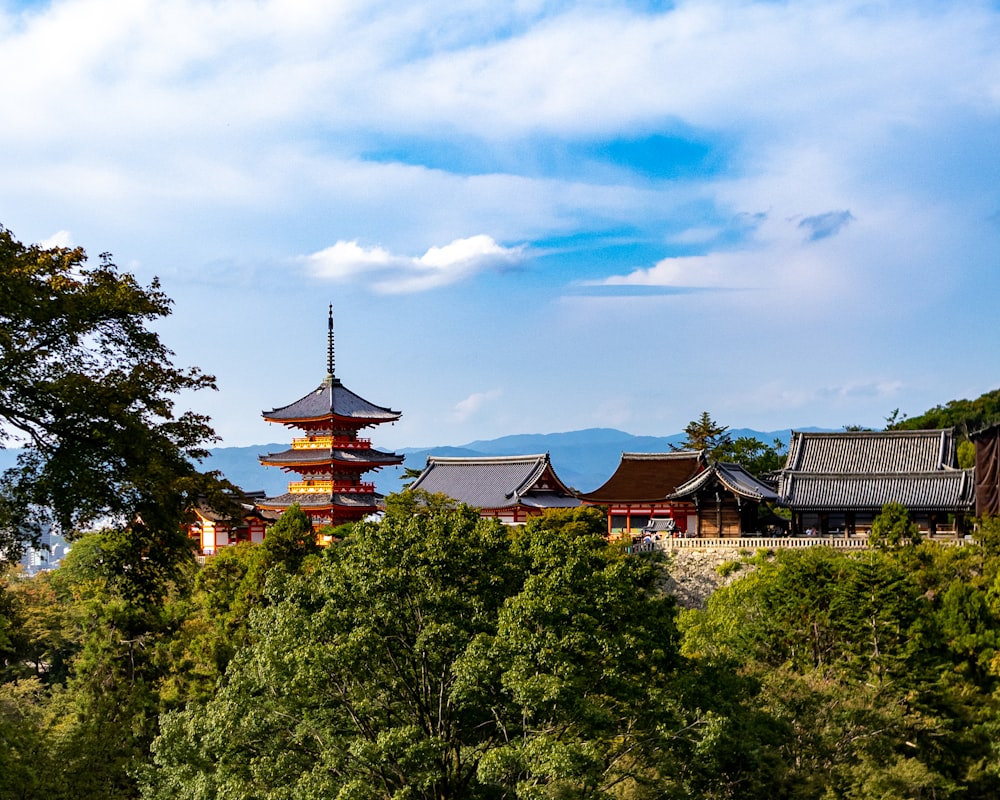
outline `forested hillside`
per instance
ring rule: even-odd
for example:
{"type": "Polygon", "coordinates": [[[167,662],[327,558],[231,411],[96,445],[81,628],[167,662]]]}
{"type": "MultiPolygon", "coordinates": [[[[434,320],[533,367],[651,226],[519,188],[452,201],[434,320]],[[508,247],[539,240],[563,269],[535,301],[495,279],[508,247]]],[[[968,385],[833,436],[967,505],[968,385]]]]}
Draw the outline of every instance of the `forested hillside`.
{"type": "Polygon", "coordinates": [[[626,554],[604,542],[604,517],[595,509],[556,512],[513,531],[463,508],[419,507],[404,495],[394,498],[385,521],[342,529],[343,541],[323,551],[316,547],[304,514],[289,512],[262,546],[236,546],[174,575],[162,595],[136,602],[114,564],[123,543],[111,532],[90,534],[78,544],[61,570],[26,580],[8,574],[0,586],[3,627],[0,639],[0,798],[414,797],[747,798],[994,798],[1000,795],[1000,592],[1000,525],[989,520],[969,546],[918,545],[847,554],[822,548],[750,554],[724,567],[738,578],[711,596],[706,609],[680,611],[665,587],[669,563],[626,554]]]}
{"type": "Polygon", "coordinates": [[[964,437],[983,429],[1000,421],[1000,388],[986,393],[973,400],[960,399],[947,402],[943,405],[939,405],[915,417],[905,417],[899,420],[892,419],[889,429],[904,429],[911,430],[945,428],[955,428],[964,437]]]}

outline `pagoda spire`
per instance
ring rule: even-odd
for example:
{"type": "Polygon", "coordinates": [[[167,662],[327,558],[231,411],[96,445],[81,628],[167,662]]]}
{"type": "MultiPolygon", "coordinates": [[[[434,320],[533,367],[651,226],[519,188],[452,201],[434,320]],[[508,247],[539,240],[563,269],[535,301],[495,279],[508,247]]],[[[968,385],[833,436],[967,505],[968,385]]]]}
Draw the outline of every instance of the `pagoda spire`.
{"type": "Polygon", "coordinates": [[[327,358],[327,381],[331,383],[339,383],[335,377],[334,332],[333,309],[332,303],[329,306],[328,329],[327,358]]]}

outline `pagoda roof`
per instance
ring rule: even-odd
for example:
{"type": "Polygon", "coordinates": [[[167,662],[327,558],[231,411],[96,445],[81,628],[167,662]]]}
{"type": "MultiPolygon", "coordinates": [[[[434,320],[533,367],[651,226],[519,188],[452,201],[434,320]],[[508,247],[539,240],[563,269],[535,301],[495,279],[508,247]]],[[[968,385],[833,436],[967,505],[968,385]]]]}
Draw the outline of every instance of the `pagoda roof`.
{"type": "Polygon", "coordinates": [[[533,455],[459,458],[429,456],[424,470],[410,489],[443,494],[469,506],[485,509],[499,509],[520,506],[542,509],[547,508],[562,508],[579,506],[580,502],[557,476],[550,462],[549,453],[533,455]]]}
{"type": "Polygon", "coordinates": [[[578,495],[581,499],[589,503],[600,504],[652,502],[662,501],[697,474],[705,467],[705,456],[703,451],[679,450],[666,453],[622,453],[620,462],[614,474],[599,488],[591,492],[578,495]]]}
{"type": "Polygon", "coordinates": [[[330,419],[336,417],[345,419],[362,421],[366,424],[375,424],[398,420],[401,416],[401,412],[373,404],[348,389],[336,378],[329,374],[317,389],[289,405],[261,413],[267,421],[287,423],[330,419]]]}
{"type": "Polygon", "coordinates": [[[726,462],[714,462],[706,469],[689,480],[670,495],[668,499],[683,499],[693,496],[701,490],[714,484],[720,485],[733,494],[757,502],[766,501],[773,502],[778,499],[778,494],[772,487],[760,481],[740,465],[726,462]]]}
{"type": "Polygon", "coordinates": [[[335,462],[372,468],[401,464],[405,457],[397,454],[368,448],[316,448],[290,449],[276,453],[259,456],[259,460],[263,465],[296,467],[303,466],[320,466],[335,462]]]}
{"type": "Polygon", "coordinates": [[[257,501],[258,507],[264,509],[285,509],[293,505],[297,504],[305,510],[313,510],[336,507],[348,509],[368,509],[373,512],[380,508],[384,497],[378,493],[368,492],[334,492],[332,493],[287,493],[267,498],[257,501]]]}

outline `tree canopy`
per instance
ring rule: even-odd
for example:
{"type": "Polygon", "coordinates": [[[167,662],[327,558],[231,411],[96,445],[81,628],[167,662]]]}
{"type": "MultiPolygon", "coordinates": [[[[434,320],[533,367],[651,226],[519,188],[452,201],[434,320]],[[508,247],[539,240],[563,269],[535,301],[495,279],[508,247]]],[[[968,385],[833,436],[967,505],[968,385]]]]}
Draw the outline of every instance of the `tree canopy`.
{"type": "Polygon", "coordinates": [[[170,303],[155,280],[145,288],[131,274],[119,272],[106,252],[92,265],[83,249],[25,245],[0,226],[0,433],[6,443],[25,447],[16,464],[0,478],[0,551],[8,558],[16,557],[25,534],[36,534],[46,525],[55,525],[69,534],[100,521],[161,531],[176,528],[181,514],[196,494],[214,491],[214,484],[199,473],[194,463],[207,454],[204,447],[215,438],[207,417],[188,411],[177,413],[174,405],[180,392],[214,387],[213,378],[195,368],[181,369],[171,364],[172,355],[148,324],[170,313],[170,303]]]}
{"type": "Polygon", "coordinates": [[[729,462],[739,464],[752,474],[759,476],[779,469],[784,465],[786,448],[784,443],[777,438],[770,445],[754,437],[744,436],[733,439],[728,427],[717,423],[708,412],[704,410],[699,418],[690,422],[685,428],[686,437],[680,447],[683,449],[704,451],[710,460],[729,462]]]}
{"type": "Polygon", "coordinates": [[[550,515],[515,533],[467,508],[416,515],[390,512],[382,522],[358,524],[354,533],[328,550],[314,572],[282,587],[282,598],[252,618],[252,645],[237,653],[217,694],[206,702],[167,716],[154,749],[155,767],[146,773],[146,797],[256,796],[261,797],[544,797],[607,797],[616,784],[649,782],[660,772],[666,733],[675,719],[663,691],[679,661],[672,599],[654,590],[655,569],[606,546],[602,514],[593,508],[550,515]]]}

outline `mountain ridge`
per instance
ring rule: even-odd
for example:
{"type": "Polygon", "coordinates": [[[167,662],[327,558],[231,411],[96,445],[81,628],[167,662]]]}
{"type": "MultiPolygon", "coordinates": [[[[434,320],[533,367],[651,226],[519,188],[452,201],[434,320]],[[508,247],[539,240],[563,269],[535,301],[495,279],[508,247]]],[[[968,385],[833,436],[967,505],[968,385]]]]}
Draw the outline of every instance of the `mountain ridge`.
{"type": "MultiPolygon", "coordinates": [[[[443,445],[399,448],[396,452],[405,457],[403,465],[381,469],[373,474],[376,490],[384,495],[401,491],[406,468],[423,470],[428,456],[457,457],[499,456],[548,453],[557,474],[564,483],[580,492],[588,492],[600,487],[615,472],[623,452],[655,453],[672,451],[686,439],[683,432],[662,436],[636,435],[612,428],[591,428],[573,431],[538,434],[513,434],[487,440],[477,440],[458,446],[443,445]]],[[[292,476],[281,469],[260,465],[258,456],[287,449],[288,443],[277,442],[252,445],[210,448],[209,457],[200,465],[207,470],[215,470],[246,491],[264,490],[269,497],[284,493],[292,476]]],[[[745,436],[753,437],[770,444],[776,439],[788,444],[792,429],[765,431],[740,428],[727,430],[733,439],[745,436]]],[[[0,471],[13,465],[19,449],[0,450],[0,471]]],[[[794,430],[815,431],[824,429],[809,427],[794,430]]]]}
{"type": "MultiPolygon", "coordinates": [[[[686,439],[683,432],[662,436],[637,435],[611,428],[591,428],[565,432],[538,434],[513,434],[487,440],[476,440],[457,446],[443,445],[399,448],[395,451],[406,458],[401,466],[385,468],[374,473],[375,489],[383,494],[401,491],[406,468],[423,470],[428,456],[455,457],[480,457],[548,453],[557,474],[563,482],[579,491],[588,492],[600,487],[616,471],[622,452],[670,452],[686,439]]],[[[289,475],[275,468],[260,466],[257,455],[287,448],[287,443],[272,443],[241,447],[213,448],[203,467],[217,470],[246,491],[263,489],[270,495],[286,492],[289,475]]],[[[787,445],[792,430],[764,431],[741,428],[728,431],[734,439],[745,436],[757,438],[769,444],[778,439],[787,445]]],[[[795,430],[821,430],[815,427],[795,430]]]]}

